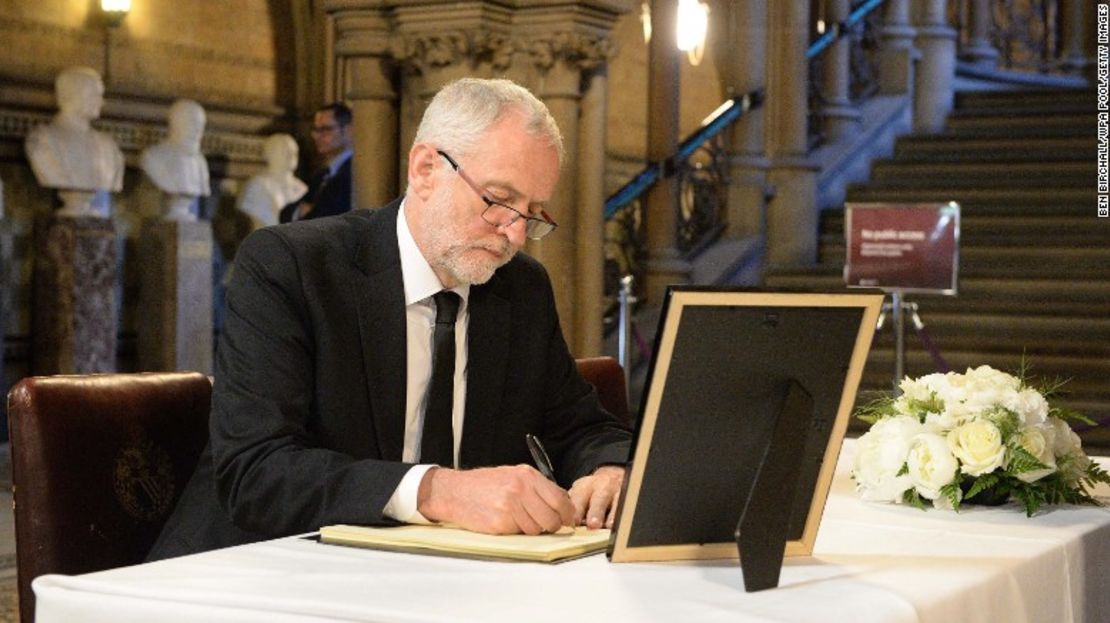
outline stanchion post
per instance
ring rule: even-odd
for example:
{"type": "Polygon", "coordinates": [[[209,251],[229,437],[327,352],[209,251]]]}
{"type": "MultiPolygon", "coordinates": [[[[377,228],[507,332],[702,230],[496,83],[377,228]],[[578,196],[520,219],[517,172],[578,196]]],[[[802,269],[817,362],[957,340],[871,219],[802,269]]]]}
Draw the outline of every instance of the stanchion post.
{"type": "Polygon", "coordinates": [[[903,295],[901,290],[891,290],[891,309],[893,320],[893,326],[895,342],[895,354],[893,388],[893,394],[896,398],[901,394],[899,384],[904,375],[904,357],[905,353],[904,334],[904,322],[903,295]]]}
{"type": "Polygon", "coordinates": [[[631,306],[635,299],[632,294],[633,275],[626,275],[620,279],[620,288],[618,296],[619,310],[618,343],[618,358],[624,373],[627,386],[630,379],[631,331],[631,306]]]}

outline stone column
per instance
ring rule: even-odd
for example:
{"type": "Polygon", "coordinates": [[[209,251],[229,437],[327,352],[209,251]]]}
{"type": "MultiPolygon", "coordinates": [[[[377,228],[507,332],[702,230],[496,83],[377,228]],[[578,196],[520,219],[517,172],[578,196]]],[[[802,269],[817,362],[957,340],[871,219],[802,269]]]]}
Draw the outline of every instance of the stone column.
{"type": "Polygon", "coordinates": [[[399,101],[394,85],[396,67],[392,60],[390,45],[390,27],[385,9],[379,7],[380,2],[351,2],[340,0],[326,0],[323,8],[331,14],[328,33],[334,58],[327,59],[332,83],[328,85],[335,98],[347,102],[353,113],[354,139],[354,154],[352,173],[352,205],[357,208],[374,208],[385,204],[398,196],[403,185],[398,169],[399,101]]]}
{"type": "Polygon", "coordinates": [[[923,54],[915,75],[914,132],[933,133],[942,130],[947,116],[953,108],[953,84],[956,60],[957,32],[946,21],[946,0],[916,0],[917,16],[917,46],[923,54]]]}
{"type": "Polygon", "coordinates": [[[157,220],[144,225],[139,247],[139,255],[142,266],[137,324],[139,365],[142,370],[159,371],[189,370],[211,375],[213,367],[212,237],[211,226],[207,221],[175,221],[157,220]]]}
{"type": "MultiPolygon", "coordinates": [[[[846,36],[840,36],[824,53],[822,60],[822,88],[823,104],[820,111],[823,122],[823,126],[828,142],[838,142],[848,138],[858,131],[860,123],[860,112],[850,101],[850,67],[851,39],[846,36]]],[[[848,0],[828,0],[826,5],[829,11],[829,23],[842,23],[847,19],[850,9],[848,0]]]]}
{"type": "Polygon", "coordinates": [[[71,217],[52,215],[38,220],[35,225],[34,273],[33,346],[32,365],[35,375],[113,372],[116,368],[118,314],[114,293],[117,270],[117,250],[115,230],[110,220],[96,216],[79,216],[71,217]]]}
{"type": "Polygon", "coordinates": [[[602,65],[589,74],[584,81],[585,87],[581,102],[576,176],[579,215],[575,232],[576,292],[575,320],[576,338],[571,350],[578,356],[596,356],[602,353],[602,321],[604,313],[604,203],[605,199],[604,178],[606,143],[607,90],[607,73],[602,65]]]}
{"type": "Polygon", "coordinates": [[[818,215],[816,200],[817,167],[807,158],[807,81],[798,77],[807,75],[808,63],[805,54],[808,44],[809,22],[809,2],[805,0],[784,0],[768,4],[769,38],[766,117],[767,129],[767,150],[770,160],[769,181],[773,187],[774,196],[768,207],[768,261],[771,266],[811,265],[816,261],[818,215]]]}
{"type": "Polygon", "coordinates": [[[578,195],[579,187],[576,179],[579,168],[579,121],[582,73],[566,55],[569,49],[561,48],[557,37],[539,36],[534,40],[539,52],[532,55],[532,60],[542,78],[528,81],[527,85],[546,105],[562,131],[566,157],[563,172],[551,200],[551,214],[561,228],[541,241],[528,241],[527,250],[547,267],[556,296],[556,302],[564,334],[573,352],[579,345],[577,306],[580,299],[577,280],[579,272],[585,268],[578,265],[578,246],[589,242],[576,240],[580,222],[591,217],[583,209],[578,195]]]}
{"type": "Polygon", "coordinates": [[[963,58],[980,67],[987,68],[993,68],[997,66],[1000,55],[999,51],[992,46],[991,37],[993,27],[992,0],[971,0],[969,5],[970,35],[966,47],[960,52],[963,58]]]}
{"type": "MultiPolygon", "coordinates": [[[[679,124],[680,59],[676,44],[677,3],[673,0],[651,0],[652,35],[648,52],[648,128],[647,157],[650,162],[661,163],[677,151],[679,124]]],[[[680,187],[678,177],[663,175],[647,193],[643,205],[643,216],[646,228],[648,250],[645,291],[649,301],[657,304],[662,302],[667,285],[688,283],[691,265],[681,257],[677,248],[677,235],[680,187]]]]}
{"type": "Polygon", "coordinates": [[[914,66],[919,54],[913,43],[916,32],[910,22],[910,7],[909,0],[888,0],[884,9],[884,21],[881,30],[880,67],[879,76],[881,93],[885,95],[908,94],[912,93],[914,81],[914,66]]]}
{"type": "Polygon", "coordinates": [[[350,105],[354,119],[354,139],[356,156],[353,160],[352,178],[353,206],[363,208],[374,208],[385,204],[397,197],[404,186],[398,175],[398,114],[397,97],[392,85],[392,68],[385,60],[378,58],[352,58],[348,67],[349,84],[344,98],[350,105]]]}
{"type": "Polygon", "coordinates": [[[1062,16],[1061,59],[1061,68],[1068,73],[1081,75],[1091,64],[1091,58],[1088,56],[1085,43],[1092,35],[1092,26],[1095,22],[1090,10],[1091,4],[1085,0],[1061,0],[1060,9],[1062,16]]]}
{"type": "Polygon", "coordinates": [[[552,214],[561,228],[540,242],[529,242],[528,251],[543,262],[551,274],[563,330],[572,351],[577,356],[600,354],[601,348],[601,323],[603,311],[604,224],[603,220],[606,89],[605,65],[612,50],[606,30],[581,23],[579,15],[567,14],[555,25],[544,12],[521,11],[515,20],[516,30],[528,43],[527,63],[515,60],[516,78],[528,86],[547,105],[563,133],[566,162],[552,201],[552,214]]]}
{"type": "MultiPolygon", "coordinates": [[[[729,179],[726,235],[733,238],[765,235],[768,160],[764,151],[764,109],[760,107],[750,111],[737,120],[727,132],[729,147],[729,179]]],[[[731,96],[741,95],[766,86],[766,5],[761,2],[734,2],[713,10],[726,11],[727,36],[715,37],[710,43],[717,52],[718,64],[726,92],[731,96]]]]}

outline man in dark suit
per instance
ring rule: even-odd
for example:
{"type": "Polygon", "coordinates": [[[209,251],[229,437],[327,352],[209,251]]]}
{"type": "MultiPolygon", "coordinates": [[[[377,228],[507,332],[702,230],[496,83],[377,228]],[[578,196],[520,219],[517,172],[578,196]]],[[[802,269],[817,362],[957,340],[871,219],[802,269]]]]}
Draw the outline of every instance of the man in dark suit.
{"type": "Polygon", "coordinates": [[[548,274],[538,262],[518,252],[527,237],[538,239],[556,228],[544,208],[555,189],[562,157],[562,138],[546,107],[526,90],[508,81],[463,79],[447,86],[430,103],[409,155],[406,196],[381,209],[257,231],[242,244],[227,299],[227,318],[218,351],[210,444],[150,557],[155,559],[312,530],[332,523],[448,522],[486,533],[541,533],[578,523],[610,527],[628,456],[630,433],[600,407],[594,389],[580,377],[562,336],[548,274]],[[544,478],[531,464],[525,434],[536,434],[551,453],[557,483],[544,478]],[[458,346],[451,356],[440,356],[441,337],[451,335],[458,346]],[[451,361],[445,396],[440,364],[451,361]]]}
{"type": "Polygon", "coordinates": [[[285,223],[295,220],[305,220],[340,214],[351,210],[352,184],[351,170],[353,153],[353,114],[349,107],[339,102],[333,102],[318,109],[314,116],[312,136],[317,151],[325,164],[313,174],[309,181],[307,192],[301,199],[283,208],[279,214],[279,222],[285,223]]]}

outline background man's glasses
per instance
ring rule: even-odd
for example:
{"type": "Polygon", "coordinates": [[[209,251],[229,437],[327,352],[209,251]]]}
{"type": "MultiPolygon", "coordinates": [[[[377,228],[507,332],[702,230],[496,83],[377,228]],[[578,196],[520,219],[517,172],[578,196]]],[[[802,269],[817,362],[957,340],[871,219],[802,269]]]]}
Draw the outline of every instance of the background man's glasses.
{"type": "Polygon", "coordinates": [[[538,240],[552,232],[558,225],[542,209],[537,217],[529,216],[522,213],[510,206],[492,199],[463,171],[458,163],[442,150],[437,150],[438,154],[445,158],[462,180],[478,194],[481,199],[487,206],[481,216],[488,223],[496,227],[508,227],[522,218],[526,221],[526,235],[529,239],[538,240]]]}

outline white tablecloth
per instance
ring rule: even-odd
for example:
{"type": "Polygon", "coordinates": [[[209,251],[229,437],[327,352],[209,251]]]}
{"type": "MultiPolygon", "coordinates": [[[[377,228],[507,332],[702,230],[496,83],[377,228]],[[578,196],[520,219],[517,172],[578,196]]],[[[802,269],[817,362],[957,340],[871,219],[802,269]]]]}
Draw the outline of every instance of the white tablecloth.
{"type": "MultiPolygon", "coordinates": [[[[739,566],[733,562],[609,564],[603,554],[557,565],[488,562],[392,553],[318,544],[304,539],[288,538],[81,576],[43,576],[35,581],[38,623],[64,622],[179,621],[460,621],[489,622],[674,621],[953,622],[1093,622],[1110,620],[1110,509],[1090,507],[1058,507],[1028,520],[1016,506],[996,508],[967,507],[958,514],[860,502],[845,471],[853,445],[846,442],[812,558],[787,559],[778,589],[746,594],[739,566]]],[[[1110,489],[1103,487],[1098,494],[1110,503],[1110,489]]]]}

